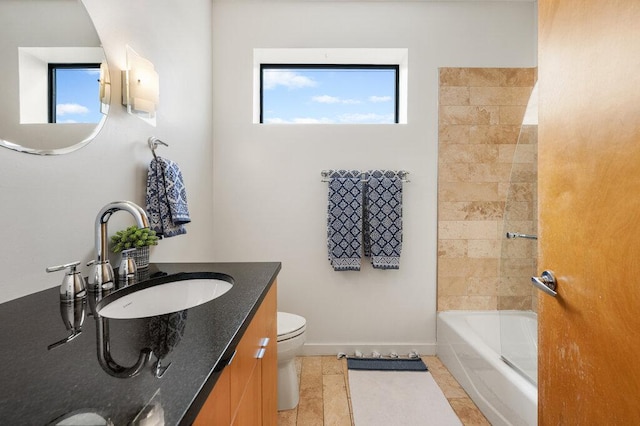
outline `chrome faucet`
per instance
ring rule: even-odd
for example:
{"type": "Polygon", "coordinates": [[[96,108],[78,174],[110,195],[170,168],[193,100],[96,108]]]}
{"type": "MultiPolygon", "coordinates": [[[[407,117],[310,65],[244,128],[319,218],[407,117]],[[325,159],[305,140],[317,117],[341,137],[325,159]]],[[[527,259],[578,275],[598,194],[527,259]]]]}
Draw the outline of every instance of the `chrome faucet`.
{"type": "Polygon", "coordinates": [[[93,273],[89,278],[89,303],[92,314],[96,320],[97,348],[98,361],[105,372],[114,377],[123,378],[132,377],[140,373],[150,360],[152,353],[151,349],[145,348],[140,351],[138,359],[134,365],[126,367],[120,365],[111,357],[110,346],[109,320],[97,314],[96,306],[99,301],[113,290],[115,285],[113,269],[108,259],[108,243],[107,224],[112,214],[121,210],[129,212],[134,218],[139,228],[149,228],[148,218],[145,212],[141,207],[130,201],[115,201],[106,205],[99,211],[95,223],[95,241],[96,259],[88,263],[95,264],[93,273]]]}
{"type": "Polygon", "coordinates": [[[129,212],[134,218],[139,228],[149,228],[149,223],[148,218],[145,212],[141,207],[134,203],[129,201],[114,201],[104,206],[99,212],[96,218],[95,225],[95,242],[96,260],[89,263],[88,265],[95,264],[93,273],[89,279],[89,291],[95,292],[99,292],[103,290],[111,290],[114,286],[114,274],[113,269],[108,260],[108,244],[107,223],[112,214],[121,210],[129,212]]]}

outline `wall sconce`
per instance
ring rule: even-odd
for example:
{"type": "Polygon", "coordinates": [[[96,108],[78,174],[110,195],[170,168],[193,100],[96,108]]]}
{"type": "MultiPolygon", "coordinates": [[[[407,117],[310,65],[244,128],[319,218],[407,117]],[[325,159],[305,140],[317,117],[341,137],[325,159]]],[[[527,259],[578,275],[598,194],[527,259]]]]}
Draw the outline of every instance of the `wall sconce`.
{"type": "Polygon", "coordinates": [[[156,111],[159,100],[159,77],[151,62],[137,54],[131,47],[126,46],[126,68],[122,73],[122,103],[126,106],[129,113],[137,116],[148,122],[154,126],[156,125],[156,111]]]}
{"type": "Polygon", "coordinates": [[[108,66],[106,62],[102,62],[100,66],[99,89],[100,111],[101,113],[106,115],[109,111],[111,95],[111,87],[108,66]]]}

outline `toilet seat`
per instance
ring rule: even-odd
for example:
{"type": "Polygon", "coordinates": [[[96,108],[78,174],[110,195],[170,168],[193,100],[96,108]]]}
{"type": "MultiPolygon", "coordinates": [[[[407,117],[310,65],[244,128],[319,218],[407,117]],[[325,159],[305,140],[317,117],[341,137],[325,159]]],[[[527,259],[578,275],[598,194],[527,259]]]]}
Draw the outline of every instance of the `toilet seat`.
{"type": "Polygon", "coordinates": [[[277,312],[277,341],[280,342],[294,338],[304,333],[306,326],[306,319],[298,315],[285,312],[277,312]]]}

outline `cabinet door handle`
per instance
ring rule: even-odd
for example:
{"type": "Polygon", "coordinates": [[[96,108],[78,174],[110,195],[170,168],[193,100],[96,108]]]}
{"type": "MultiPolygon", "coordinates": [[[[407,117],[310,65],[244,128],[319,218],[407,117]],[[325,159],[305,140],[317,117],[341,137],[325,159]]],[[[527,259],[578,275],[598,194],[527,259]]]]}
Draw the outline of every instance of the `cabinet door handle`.
{"type": "Polygon", "coordinates": [[[262,359],[264,356],[266,352],[266,348],[265,347],[261,347],[258,352],[256,358],[258,359],[262,359]]]}
{"type": "Polygon", "coordinates": [[[260,343],[260,347],[262,348],[266,348],[268,346],[270,339],[271,338],[265,337],[261,339],[260,343]]]}

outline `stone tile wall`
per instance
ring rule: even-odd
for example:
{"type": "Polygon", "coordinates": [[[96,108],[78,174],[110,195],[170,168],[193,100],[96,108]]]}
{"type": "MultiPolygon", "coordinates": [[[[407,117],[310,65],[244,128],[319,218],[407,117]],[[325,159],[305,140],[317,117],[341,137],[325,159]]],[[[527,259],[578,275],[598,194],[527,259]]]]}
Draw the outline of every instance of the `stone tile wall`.
{"type": "Polygon", "coordinates": [[[527,126],[523,141],[518,145],[522,120],[536,76],[536,69],[458,68],[441,68],[440,72],[439,119],[438,224],[438,310],[484,310],[520,308],[532,309],[532,287],[529,283],[536,251],[534,240],[509,240],[510,246],[504,246],[509,259],[501,260],[504,237],[505,207],[509,196],[509,231],[534,233],[537,154],[537,126],[527,126]],[[500,269],[507,270],[505,278],[501,279],[500,269]],[[511,183],[512,167],[515,181],[511,183]]]}

